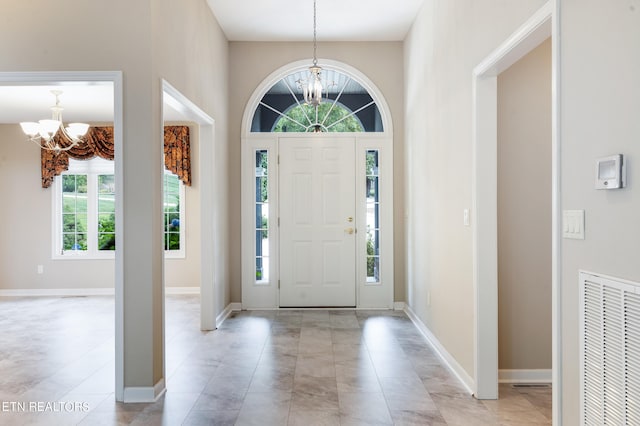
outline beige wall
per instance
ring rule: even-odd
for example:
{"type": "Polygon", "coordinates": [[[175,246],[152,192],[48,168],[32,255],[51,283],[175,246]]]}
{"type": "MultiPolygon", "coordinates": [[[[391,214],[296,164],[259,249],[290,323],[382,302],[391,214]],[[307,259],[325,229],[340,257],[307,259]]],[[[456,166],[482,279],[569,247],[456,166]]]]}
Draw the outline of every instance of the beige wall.
{"type": "MultiPolygon", "coordinates": [[[[232,42],[230,46],[230,73],[229,136],[230,192],[231,196],[229,205],[230,233],[235,236],[231,241],[232,262],[231,266],[232,288],[232,301],[241,303],[240,214],[240,185],[241,121],[249,98],[267,76],[278,69],[292,62],[307,59],[311,62],[312,47],[310,43],[266,43],[232,42]]],[[[394,252],[396,264],[394,276],[396,301],[405,301],[404,271],[402,267],[404,255],[403,216],[404,189],[402,175],[404,167],[403,162],[403,103],[402,42],[373,42],[371,43],[319,43],[318,50],[319,62],[322,66],[322,58],[343,62],[361,71],[380,89],[390,108],[394,129],[394,203],[394,223],[395,231],[394,252]]]]}
{"type": "MultiPolygon", "coordinates": [[[[158,88],[160,78],[164,78],[204,110],[216,119],[216,155],[220,171],[216,191],[226,194],[226,170],[227,72],[226,65],[228,44],[205,2],[193,2],[191,9],[168,2],[154,2],[154,27],[157,33],[153,40],[158,88]],[[184,21],[184,28],[175,24],[184,21]],[[189,66],[196,62],[199,66],[189,66]]],[[[77,63],[76,69],[89,70],[124,70],[125,90],[135,88],[130,78],[136,69],[150,67],[152,62],[136,65],[132,58],[145,56],[138,51],[143,47],[135,44],[150,39],[131,29],[126,29],[130,14],[135,12],[136,6],[125,1],[122,5],[114,4],[107,8],[99,5],[79,7],[72,1],[65,1],[61,8],[77,11],[76,25],[66,41],[64,31],[56,35],[64,40],[64,51],[54,54],[45,42],[32,47],[37,35],[48,37],[44,28],[39,27],[25,34],[18,25],[21,12],[27,22],[35,6],[19,5],[12,7],[13,20],[0,29],[9,40],[11,34],[21,34],[22,43],[8,43],[2,46],[6,51],[3,71],[30,70],[69,70],[69,64],[77,63]],[[97,26],[84,17],[80,18],[84,12],[88,16],[102,16],[105,22],[121,22],[119,31],[113,31],[112,25],[97,26]],[[63,56],[80,47],[80,39],[93,46],[88,53],[83,50],[82,60],[76,60],[75,55],[63,56]],[[76,38],[78,31],[92,34],[92,38],[76,38]],[[22,50],[34,51],[33,59],[22,50]],[[61,56],[69,63],[57,63],[61,56]],[[132,7],[125,13],[126,5],[132,7]],[[120,49],[128,45],[132,49],[120,49]]],[[[21,212],[2,212],[22,224],[31,223],[33,227],[28,233],[39,236],[26,243],[22,237],[11,244],[5,240],[1,243],[0,253],[21,253],[19,265],[2,269],[0,288],[86,288],[113,287],[113,261],[51,261],[51,222],[41,218],[46,214],[50,218],[51,190],[41,190],[39,182],[39,153],[34,144],[23,143],[24,137],[21,133],[13,134],[20,127],[7,125],[2,128],[0,150],[5,160],[0,173],[15,174],[10,168],[20,164],[19,173],[35,172],[36,186],[24,178],[19,181],[24,187],[13,185],[6,190],[25,195],[37,209],[21,212]],[[35,275],[37,263],[44,265],[45,274],[35,275]],[[69,265],[73,265],[74,277],[68,274],[69,265]],[[37,216],[39,220],[31,220],[30,215],[37,216]]],[[[166,260],[166,286],[199,286],[199,228],[200,212],[198,171],[198,128],[192,128],[193,167],[193,186],[186,189],[187,235],[187,259],[166,260]]],[[[226,208],[217,212],[216,220],[225,220],[226,208]]],[[[226,227],[221,226],[221,241],[226,244],[226,227]]],[[[227,274],[227,261],[220,264],[221,273],[227,274]]],[[[133,18],[131,28],[140,27],[133,18]]]]}
{"type": "Polygon", "coordinates": [[[463,226],[463,210],[471,207],[472,69],[544,4],[543,0],[510,1],[488,0],[481,2],[470,0],[451,1],[436,0],[425,2],[404,44],[406,207],[407,254],[406,259],[408,304],[470,376],[474,375],[474,291],[472,281],[472,227],[463,226]]]}
{"type": "Polygon", "coordinates": [[[551,40],[549,39],[498,76],[498,290],[499,312],[499,369],[551,369],[552,340],[551,285],[551,120],[551,40]]]}
{"type": "Polygon", "coordinates": [[[229,182],[228,155],[229,145],[228,130],[228,75],[229,47],[228,42],[205,0],[178,2],[167,0],[153,0],[152,16],[154,63],[154,82],[158,84],[160,77],[166,80],[214,120],[215,139],[213,149],[213,163],[202,165],[213,170],[213,191],[214,205],[210,217],[202,217],[203,221],[213,222],[214,234],[214,249],[218,256],[214,259],[202,259],[202,262],[213,263],[217,313],[222,311],[231,301],[230,286],[230,269],[228,213],[229,182]]]}
{"type": "Polygon", "coordinates": [[[561,35],[560,91],[562,160],[561,184],[563,209],[585,209],[585,240],[562,240],[562,281],[563,396],[564,425],[579,424],[578,271],[582,269],[640,282],[640,195],[638,191],[640,147],[640,24],[640,4],[637,0],[625,1],[567,0],[562,2],[560,15],[561,35]],[[628,161],[628,187],[620,190],[594,190],[596,158],[618,153],[626,154],[628,161]]]}

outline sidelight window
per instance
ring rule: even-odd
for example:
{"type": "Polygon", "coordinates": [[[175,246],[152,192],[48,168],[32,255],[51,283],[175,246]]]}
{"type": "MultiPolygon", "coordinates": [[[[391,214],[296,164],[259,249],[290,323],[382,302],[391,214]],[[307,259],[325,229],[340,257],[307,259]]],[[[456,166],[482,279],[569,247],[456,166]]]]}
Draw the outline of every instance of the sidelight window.
{"type": "Polygon", "coordinates": [[[255,151],[255,185],[254,189],[255,193],[255,280],[257,284],[268,284],[269,280],[269,231],[270,227],[269,218],[269,204],[268,175],[269,169],[268,158],[269,150],[262,149],[255,151]]]}
{"type": "Polygon", "coordinates": [[[379,187],[379,150],[368,150],[366,153],[366,244],[367,274],[367,283],[380,283],[380,200],[379,196],[380,192],[379,187]]]}

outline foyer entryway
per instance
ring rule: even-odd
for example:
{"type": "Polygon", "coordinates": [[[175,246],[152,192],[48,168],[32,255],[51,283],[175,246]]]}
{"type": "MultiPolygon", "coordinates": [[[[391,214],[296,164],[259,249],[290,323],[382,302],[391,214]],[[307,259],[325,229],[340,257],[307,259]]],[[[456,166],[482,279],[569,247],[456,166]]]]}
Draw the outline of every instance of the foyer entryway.
{"type": "Polygon", "coordinates": [[[284,66],[265,79],[257,88],[247,104],[243,118],[241,181],[242,217],[242,309],[269,309],[307,307],[344,307],[394,309],[394,215],[393,126],[389,108],[379,90],[363,73],[345,64],[323,59],[324,78],[331,82],[317,109],[304,103],[301,82],[309,66],[302,61],[284,66]]]}

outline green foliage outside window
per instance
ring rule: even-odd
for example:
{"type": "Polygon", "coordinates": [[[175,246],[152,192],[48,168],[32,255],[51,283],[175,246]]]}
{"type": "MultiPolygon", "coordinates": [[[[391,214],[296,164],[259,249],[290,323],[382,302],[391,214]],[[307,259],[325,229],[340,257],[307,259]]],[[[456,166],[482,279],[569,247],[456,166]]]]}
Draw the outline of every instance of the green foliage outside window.
{"type": "Polygon", "coordinates": [[[87,250],[87,175],[63,175],[63,210],[62,221],[63,243],[63,250],[87,250]]]}
{"type": "Polygon", "coordinates": [[[317,108],[317,121],[315,107],[303,104],[296,106],[290,109],[279,119],[274,127],[273,132],[313,132],[315,129],[312,124],[323,124],[328,132],[363,132],[364,130],[359,120],[347,109],[339,104],[333,106],[333,102],[329,101],[320,104],[317,108]],[[337,122],[342,119],[344,120],[332,126],[332,124],[337,122]]]}
{"type": "Polygon", "coordinates": [[[110,174],[108,175],[98,175],[98,250],[115,250],[115,176],[110,174]]]}
{"type": "MultiPolygon", "coordinates": [[[[63,250],[87,250],[87,202],[88,198],[87,189],[87,175],[77,175],[67,174],[62,176],[63,200],[62,231],[63,243],[63,250]]],[[[98,250],[103,251],[115,250],[115,198],[114,175],[98,175],[98,250]]],[[[165,174],[164,224],[164,250],[180,250],[180,184],[177,176],[170,174],[165,174]]]]}
{"type": "Polygon", "coordinates": [[[376,258],[374,257],[375,253],[373,238],[372,233],[367,233],[367,277],[371,277],[375,276],[375,262],[376,258]]]}
{"type": "Polygon", "coordinates": [[[164,179],[164,250],[180,250],[180,197],[179,180],[177,176],[172,174],[165,174],[164,179]]]}

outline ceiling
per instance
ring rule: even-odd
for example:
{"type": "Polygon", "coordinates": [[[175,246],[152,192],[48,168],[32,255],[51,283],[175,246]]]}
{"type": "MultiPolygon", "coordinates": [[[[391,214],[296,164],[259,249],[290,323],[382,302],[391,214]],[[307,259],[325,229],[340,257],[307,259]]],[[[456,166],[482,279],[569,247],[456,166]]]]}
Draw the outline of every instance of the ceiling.
{"type": "MultiPolygon", "coordinates": [[[[0,85],[0,123],[17,123],[25,121],[34,121],[51,118],[51,107],[55,105],[55,97],[50,90],[59,90],[63,92],[59,97],[64,123],[77,122],[97,123],[102,122],[113,122],[114,106],[113,83],[89,82],[65,82],[52,85],[22,85],[18,86],[0,85]]],[[[185,117],[178,111],[165,102],[164,107],[164,119],[168,121],[184,121],[185,117]]]]}
{"type": "Polygon", "coordinates": [[[0,86],[0,123],[16,123],[26,121],[37,121],[41,119],[51,118],[51,106],[55,105],[55,97],[50,90],[60,90],[64,93],[59,96],[60,104],[64,109],[62,114],[65,124],[69,122],[109,122],[113,121],[114,104],[113,99],[113,85],[104,83],[67,83],[63,84],[41,86],[37,85],[23,86],[0,86]]]}
{"type": "MultiPolygon", "coordinates": [[[[319,42],[326,41],[400,41],[404,39],[425,0],[317,0],[317,38],[319,42]]],[[[311,41],[313,34],[313,0],[206,0],[226,35],[230,41],[311,41]]]]}
{"type": "MultiPolygon", "coordinates": [[[[419,0],[317,0],[317,41],[399,41],[404,39],[424,1],[419,0]]],[[[206,0],[226,35],[230,41],[311,41],[313,34],[313,0],[206,0]]],[[[111,83],[61,83],[56,85],[0,86],[0,123],[17,123],[23,121],[37,121],[51,116],[50,107],[55,104],[55,97],[49,92],[54,89],[64,91],[60,98],[64,122],[113,122],[113,89],[111,83]]],[[[165,102],[164,109],[164,119],[168,121],[180,121],[186,118],[165,102]]]]}

